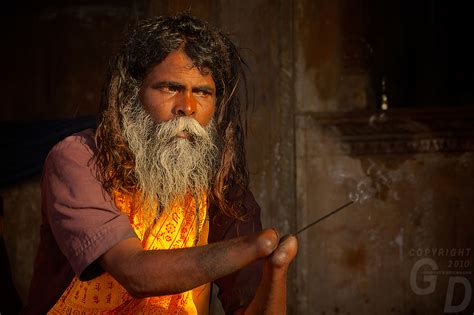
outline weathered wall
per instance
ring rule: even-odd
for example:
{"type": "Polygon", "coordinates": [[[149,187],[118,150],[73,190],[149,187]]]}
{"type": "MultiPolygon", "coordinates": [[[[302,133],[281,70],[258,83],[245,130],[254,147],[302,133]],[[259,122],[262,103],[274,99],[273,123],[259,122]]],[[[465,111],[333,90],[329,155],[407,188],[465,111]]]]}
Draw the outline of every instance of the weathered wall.
{"type": "Polygon", "coordinates": [[[40,190],[38,178],[33,178],[18,185],[0,190],[0,193],[3,198],[3,205],[5,210],[4,219],[5,223],[4,228],[4,239],[7,251],[10,261],[10,267],[13,279],[18,293],[24,302],[28,293],[29,283],[33,273],[32,266],[39,242],[39,225],[41,221],[40,206],[40,190]]]}
{"type": "MultiPolygon", "coordinates": [[[[298,296],[298,314],[442,314],[446,305],[459,305],[465,299],[468,304],[463,311],[472,309],[470,285],[463,287],[465,282],[472,284],[472,248],[474,236],[474,224],[472,220],[474,160],[472,130],[468,136],[448,136],[445,131],[454,125],[460,129],[468,128],[461,117],[453,117],[452,112],[434,113],[424,112],[422,117],[435,116],[432,120],[417,120],[418,113],[387,112],[383,114],[315,114],[298,116],[296,128],[298,225],[302,226],[358,196],[359,201],[303,233],[299,238],[302,246],[297,263],[298,289],[305,293],[298,296]],[[429,287],[430,280],[425,273],[433,270],[436,283],[429,295],[422,295],[420,289],[429,287]],[[448,299],[448,283],[458,276],[453,300],[448,299]],[[421,264],[421,269],[417,271],[416,264],[421,264]]],[[[470,111],[465,117],[473,117],[470,111]]]]}
{"type": "Polygon", "coordinates": [[[369,74],[371,51],[367,41],[368,1],[294,1],[294,56],[296,187],[296,219],[298,227],[302,227],[350,200],[355,193],[367,197],[300,235],[300,249],[296,268],[298,297],[296,309],[298,314],[438,314],[452,310],[472,312],[473,255],[470,251],[474,244],[472,212],[474,130],[467,121],[472,122],[472,110],[463,109],[441,112],[430,108],[416,112],[391,110],[383,114],[375,110],[379,105],[372,89],[369,74]],[[430,287],[430,281],[437,282],[423,294],[419,288],[430,287]],[[415,267],[418,262],[423,265],[417,273],[415,267]],[[437,268],[431,276],[422,273],[429,272],[437,268]]]}

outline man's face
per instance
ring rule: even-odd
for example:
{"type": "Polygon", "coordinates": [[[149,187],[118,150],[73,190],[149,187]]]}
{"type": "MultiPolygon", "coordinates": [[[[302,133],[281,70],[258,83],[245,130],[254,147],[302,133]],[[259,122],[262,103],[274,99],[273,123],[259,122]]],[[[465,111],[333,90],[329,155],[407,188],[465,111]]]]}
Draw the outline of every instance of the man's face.
{"type": "MultiPolygon", "coordinates": [[[[143,107],[157,123],[170,120],[180,116],[185,116],[194,118],[201,126],[205,127],[212,118],[215,110],[216,96],[216,90],[214,81],[212,77],[209,73],[205,74],[200,71],[193,64],[190,58],[183,51],[174,51],[167,56],[161,63],[153,67],[150,72],[146,75],[140,88],[139,97],[143,107]]],[[[182,137],[187,137],[183,133],[182,137]]]]}
{"type": "Polygon", "coordinates": [[[134,172],[142,195],[146,200],[159,202],[164,209],[176,202],[182,202],[188,193],[200,194],[208,190],[217,158],[217,148],[214,142],[216,130],[212,119],[215,110],[216,96],[216,87],[211,75],[199,71],[186,54],[180,51],[171,52],[160,64],[153,67],[145,77],[139,91],[139,100],[142,106],[136,106],[136,100],[132,99],[121,108],[122,118],[122,134],[135,158],[134,172]]]}

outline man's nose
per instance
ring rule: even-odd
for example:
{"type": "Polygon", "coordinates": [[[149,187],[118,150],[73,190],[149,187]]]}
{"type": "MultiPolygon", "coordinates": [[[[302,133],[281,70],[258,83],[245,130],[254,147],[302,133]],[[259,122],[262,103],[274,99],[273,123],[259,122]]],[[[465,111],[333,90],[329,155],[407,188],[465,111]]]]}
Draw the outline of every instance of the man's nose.
{"type": "Polygon", "coordinates": [[[175,105],[175,113],[173,113],[177,116],[191,116],[195,114],[196,108],[197,107],[196,100],[192,93],[187,93],[187,92],[182,94],[182,96],[177,99],[177,101],[175,105]]]}

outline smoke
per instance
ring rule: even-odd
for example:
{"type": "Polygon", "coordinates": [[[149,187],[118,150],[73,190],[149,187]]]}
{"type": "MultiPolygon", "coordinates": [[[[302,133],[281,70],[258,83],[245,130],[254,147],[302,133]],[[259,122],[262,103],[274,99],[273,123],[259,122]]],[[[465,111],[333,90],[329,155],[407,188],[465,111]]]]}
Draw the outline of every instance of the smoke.
{"type": "Polygon", "coordinates": [[[365,175],[356,179],[354,187],[350,191],[348,196],[351,201],[356,202],[363,203],[368,201],[376,197],[381,198],[385,197],[387,193],[390,189],[390,186],[393,181],[393,179],[389,171],[385,167],[381,165],[377,165],[374,161],[369,159],[369,167],[365,171],[365,175]]]}

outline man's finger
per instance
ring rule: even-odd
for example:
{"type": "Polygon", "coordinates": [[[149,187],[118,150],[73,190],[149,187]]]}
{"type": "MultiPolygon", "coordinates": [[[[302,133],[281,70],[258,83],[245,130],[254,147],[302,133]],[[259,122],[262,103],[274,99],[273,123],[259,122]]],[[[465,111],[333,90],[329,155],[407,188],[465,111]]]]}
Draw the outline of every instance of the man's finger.
{"type": "Polygon", "coordinates": [[[275,268],[287,268],[296,255],[298,246],[297,240],[295,236],[290,234],[287,234],[280,239],[278,246],[269,258],[270,264],[275,268]]]}
{"type": "Polygon", "coordinates": [[[291,235],[292,237],[292,234],[287,234],[283,236],[279,241],[279,245],[283,244],[291,235]]]}

